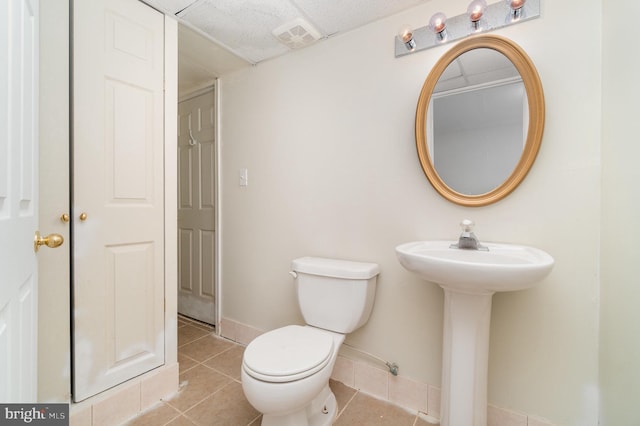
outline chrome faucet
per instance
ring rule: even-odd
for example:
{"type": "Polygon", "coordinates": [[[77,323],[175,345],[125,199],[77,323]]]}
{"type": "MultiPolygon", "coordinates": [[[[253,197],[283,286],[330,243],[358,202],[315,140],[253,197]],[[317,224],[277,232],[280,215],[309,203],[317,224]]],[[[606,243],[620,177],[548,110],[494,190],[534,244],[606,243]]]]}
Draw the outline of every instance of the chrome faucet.
{"type": "Polygon", "coordinates": [[[480,243],[478,239],[473,232],[474,222],[465,218],[460,224],[462,231],[457,244],[451,244],[450,248],[462,249],[475,250],[488,251],[488,248],[480,243]]]}

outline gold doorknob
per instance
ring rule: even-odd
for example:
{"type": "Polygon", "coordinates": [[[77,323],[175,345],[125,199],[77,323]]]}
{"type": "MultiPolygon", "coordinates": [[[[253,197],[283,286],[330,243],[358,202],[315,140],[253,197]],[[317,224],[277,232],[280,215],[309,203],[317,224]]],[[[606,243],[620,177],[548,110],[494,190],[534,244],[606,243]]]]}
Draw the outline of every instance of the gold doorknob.
{"type": "Polygon", "coordinates": [[[70,220],[70,215],[65,213],[60,216],[60,220],[65,223],[68,223],[70,220]]]}
{"type": "Polygon", "coordinates": [[[41,237],[39,231],[35,231],[34,242],[34,251],[38,253],[40,246],[45,245],[50,248],[54,248],[58,247],[64,243],[64,239],[61,235],[57,234],[50,234],[45,237],[41,237]]]}
{"type": "Polygon", "coordinates": [[[87,214],[83,212],[79,215],[79,219],[82,221],[85,221],[87,218],[87,214]]]}

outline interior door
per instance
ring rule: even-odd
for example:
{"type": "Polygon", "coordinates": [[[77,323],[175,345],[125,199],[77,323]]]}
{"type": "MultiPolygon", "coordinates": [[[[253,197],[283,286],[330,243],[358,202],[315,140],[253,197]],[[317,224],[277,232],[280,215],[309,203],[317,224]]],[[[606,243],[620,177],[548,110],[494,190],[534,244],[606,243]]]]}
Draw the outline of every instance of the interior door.
{"type": "Polygon", "coordinates": [[[34,250],[34,234],[38,224],[37,212],[38,186],[37,162],[38,150],[38,18],[39,0],[5,0],[0,3],[0,90],[0,375],[0,402],[37,402],[37,306],[38,280],[36,254],[34,250]]]}
{"type": "Polygon", "coordinates": [[[178,188],[179,208],[178,212],[179,244],[179,274],[178,313],[212,324],[215,322],[215,251],[216,247],[215,226],[215,161],[214,94],[213,89],[180,102],[178,106],[179,122],[178,148],[179,152],[179,177],[178,188]]]}
{"type": "Polygon", "coordinates": [[[79,401],[163,364],[164,360],[164,176],[163,164],[164,15],[136,0],[75,0],[73,4],[73,175],[72,179],[73,285],[73,399],[79,401]]]}

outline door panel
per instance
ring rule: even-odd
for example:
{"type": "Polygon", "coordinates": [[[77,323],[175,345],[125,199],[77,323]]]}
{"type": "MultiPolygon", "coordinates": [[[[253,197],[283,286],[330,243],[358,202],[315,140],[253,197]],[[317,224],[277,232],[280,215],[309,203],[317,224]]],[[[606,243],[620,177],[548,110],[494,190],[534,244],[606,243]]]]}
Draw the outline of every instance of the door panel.
{"type": "Polygon", "coordinates": [[[106,330],[107,339],[114,341],[113,350],[109,352],[109,359],[108,364],[116,368],[137,358],[146,358],[153,355],[156,338],[154,334],[153,309],[139,309],[139,303],[145,299],[147,294],[154,294],[154,269],[153,265],[155,248],[152,243],[126,244],[106,246],[106,279],[107,285],[106,304],[115,307],[107,311],[106,330]]]}
{"type": "Polygon", "coordinates": [[[154,134],[148,127],[158,122],[158,117],[154,117],[154,99],[153,92],[147,89],[128,86],[125,82],[106,80],[105,113],[106,122],[105,135],[106,177],[108,200],[108,204],[146,204],[152,207],[154,192],[153,181],[154,177],[153,171],[154,154],[163,147],[154,146],[154,134]]]}
{"type": "Polygon", "coordinates": [[[73,132],[73,393],[74,401],[79,401],[145,372],[164,363],[164,171],[164,103],[164,20],[163,15],[136,0],[79,0],[74,2],[73,85],[74,89],[73,132]]]}
{"type": "Polygon", "coordinates": [[[178,147],[179,153],[179,205],[178,216],[179,238],[179,279],[178,312],[185,315],[211,324],[215,323],[215,255],[216,251],[215,216],[215,143],[214,96],[212,90],[178,103],[179,125],[178,147]]]}
{"type": "Polygon", "coordinates": [[[0,378],[0,402],[35,402],[37,397],[37,263],[33,243],[34,233],[38,227],[37,212],[38,181],[37,170],[38,140],[38,20],[39,2],[35,0],[10,0],[1,2],[0,11],[0,106],[0,233],[2,241],[0,245],[0,378]]]}

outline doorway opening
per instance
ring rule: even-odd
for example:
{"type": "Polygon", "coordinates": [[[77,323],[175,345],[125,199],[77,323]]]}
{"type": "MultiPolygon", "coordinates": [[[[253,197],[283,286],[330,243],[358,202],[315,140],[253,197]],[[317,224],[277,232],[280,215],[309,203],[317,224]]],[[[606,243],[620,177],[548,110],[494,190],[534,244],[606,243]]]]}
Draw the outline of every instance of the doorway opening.
{"type": "Polygon", "coordinates": [[[217,205],[218,159],[217,146],[216,91],[214,85],[179,98],[178,109],[178,314],[215,326],[217,321],[218,244],[217,221],[217,205]]]}

